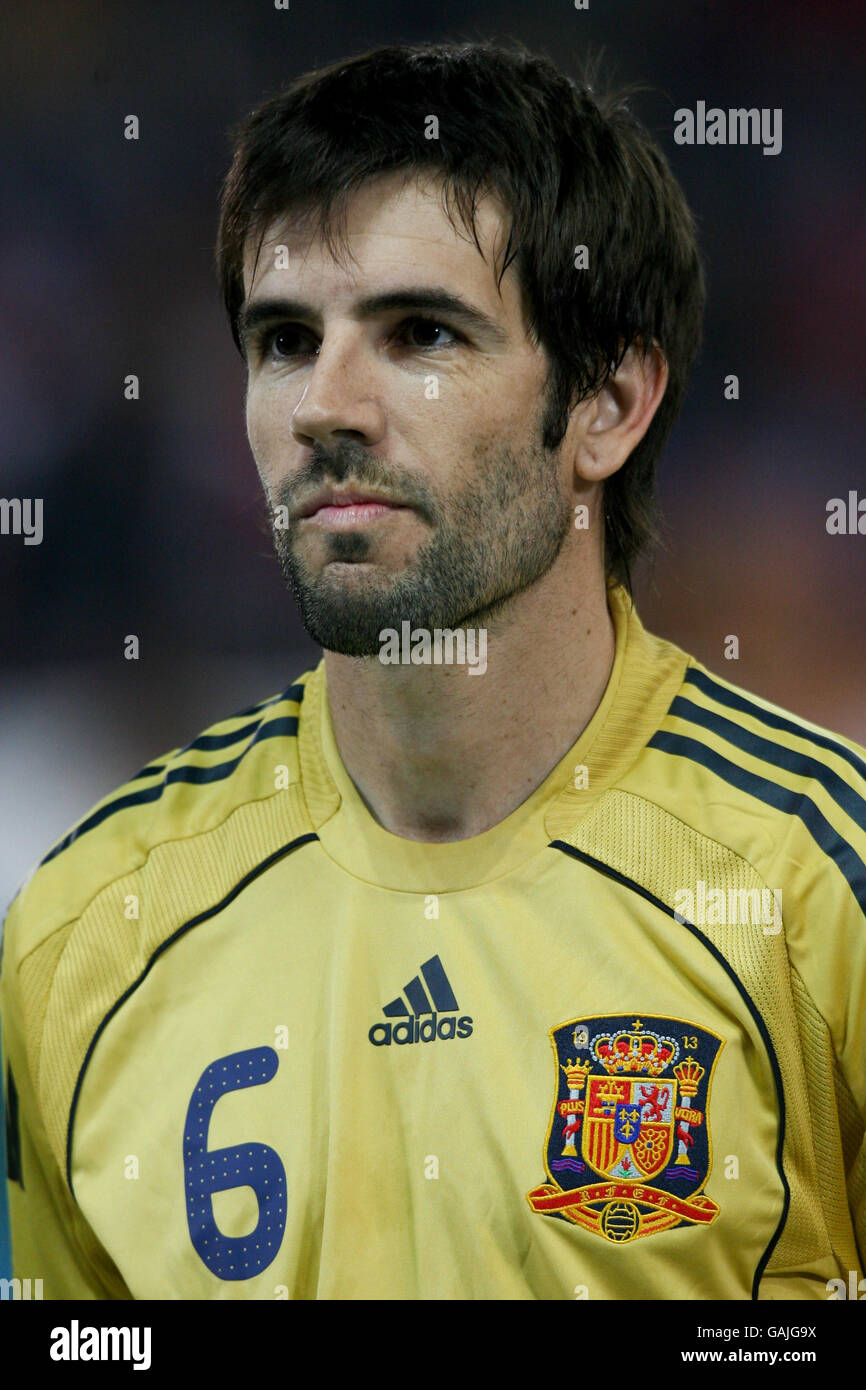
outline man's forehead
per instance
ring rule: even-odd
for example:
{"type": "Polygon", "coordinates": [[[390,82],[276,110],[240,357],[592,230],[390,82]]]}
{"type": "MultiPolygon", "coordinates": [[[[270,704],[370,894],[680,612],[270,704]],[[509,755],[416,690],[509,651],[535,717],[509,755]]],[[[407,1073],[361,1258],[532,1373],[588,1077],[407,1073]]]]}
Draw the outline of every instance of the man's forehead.
{"type": "Polygon", "coordinates": [[[438,271],[448,270],[460,278],[470,277],[477,288],[487,284],[494,297],[498,296],[496,267],[507,239],[508,219],[501,201],[491,193],[480,198],[475,213],[475,226],[481,251],[455,208],[450,219],[443,201],[441,181],[430,176],[416,177],[401,173],[372,178],[348,196],[342,220],[333,228],[334,248],[323,235],[316,210],[291,211],[271,221],[259,247],[260,235],[247,239],[244,257],[244,282],[247,299],[252,294],[255,267],[255,287],[289,269],[299,277],[340,272],[354,281],[368,271],[390,268],[393,274],[395,259],[404,269],[425,270],[425,252],[438,271]]]}

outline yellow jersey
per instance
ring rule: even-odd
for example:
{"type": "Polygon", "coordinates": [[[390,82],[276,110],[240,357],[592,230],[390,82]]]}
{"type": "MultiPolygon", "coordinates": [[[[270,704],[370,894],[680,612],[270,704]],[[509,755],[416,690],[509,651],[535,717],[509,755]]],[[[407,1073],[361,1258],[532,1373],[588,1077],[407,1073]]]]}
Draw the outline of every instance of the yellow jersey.
{"type": "Polygon", "coordinates": [[[45,1298],[222,1299],[826,1299],[829,1279],[862,1276],[866,1240],[866,753],[715,676],[672,644],[647,634],[623,589],[611,590],[616,660],[600,706],[570,751],[524,804],[487,832],[457,843],[420,843],[391,834],[373,819],[341,762],[330,717],[324,661],[278,694],[154,761],[81,820],[48,854],[13,902],[5,924],[0,999],[8,1126],[8,1186],[15,1276],[43,1280],[45,1298]]]}

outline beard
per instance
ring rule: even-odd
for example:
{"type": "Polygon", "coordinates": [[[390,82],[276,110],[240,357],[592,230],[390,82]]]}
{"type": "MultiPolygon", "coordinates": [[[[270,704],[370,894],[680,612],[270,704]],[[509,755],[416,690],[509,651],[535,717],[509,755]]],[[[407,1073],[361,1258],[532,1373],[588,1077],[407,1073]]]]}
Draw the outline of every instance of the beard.
{"type": "Polygon", "coordinates": [[[516,597],[547,573],[559,554],[572,525],[571,502],[561,493],[557,450],[544,447],[542,427],[537,441],[516,452],[503,443],[478,454],[468,483],[443,499],[417,477],[393,470],[354,439],[341,439],[332,450],[316,443],[310,465],[284,485],[269,501],[274,548],[286,583],[298,604],[302,623],[311,638],[326,650],[354,657],[379,656],[384,628],[399,630],[403,620],[424,629],[484,626],[516,597]],[[293,515],[300,497],[327,483],[344,483],[384,490],[412,508],[431,528],[431,534],[418,548],[411,563],[399,574],[374,565],[378,540],[365,529],[326,532],[327,561],[318,573],[312,573],[294,551],[300,524],[293,515]],[[282,505],[290,519],[287,526],[277,526],[275,512],[282,505]]]}

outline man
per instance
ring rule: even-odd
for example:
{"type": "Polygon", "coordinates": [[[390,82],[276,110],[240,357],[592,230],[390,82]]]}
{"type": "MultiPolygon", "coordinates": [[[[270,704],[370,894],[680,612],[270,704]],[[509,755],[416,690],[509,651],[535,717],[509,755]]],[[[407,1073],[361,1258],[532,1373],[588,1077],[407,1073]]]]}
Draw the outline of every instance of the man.
{"type": "Polygon", "coordinates": [[[655,462],[679,408],[699,338],[704,289],[690,214],[663,158],[621,102],[573,86],[548,61],[483,45],[382,49],[304,78],[244,122],[224,191],[217,259],[233,331],[247,363],[247,425],[284,573],[324,659],[283,691],[150,764],[56,844],[10,908],[0,995],[12,1142],[9,1183],[16,1275],[43,1277],[46,1298],[827,1298],[831,1280],[860,1276],[866,1220],[866,929],[864,751],[736,689],[642,628],[629,596],[631,566],[649,532],[655,462]]]}

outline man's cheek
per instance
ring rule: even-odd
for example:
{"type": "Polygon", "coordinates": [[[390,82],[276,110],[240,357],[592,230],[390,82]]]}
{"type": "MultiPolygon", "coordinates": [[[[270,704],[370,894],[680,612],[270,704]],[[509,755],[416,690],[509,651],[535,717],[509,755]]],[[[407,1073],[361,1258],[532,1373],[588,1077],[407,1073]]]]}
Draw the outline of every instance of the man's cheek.
{"type": "Polygon", "coordinates": [[[270,442],[275,437],[269,422],[267,414],[255,400],[248,400],[246,418],[247,437],[262,480],[265,481],[270,475],[271,470],[269,466],[271,451],[270,442]]]}
{"type": "Polygon", "coordinates": [[[245,410],[245,419],[247,439],[254,456],[258,457],[258,423],[256,414],[253,404],[248,395],[245,410]]]}

